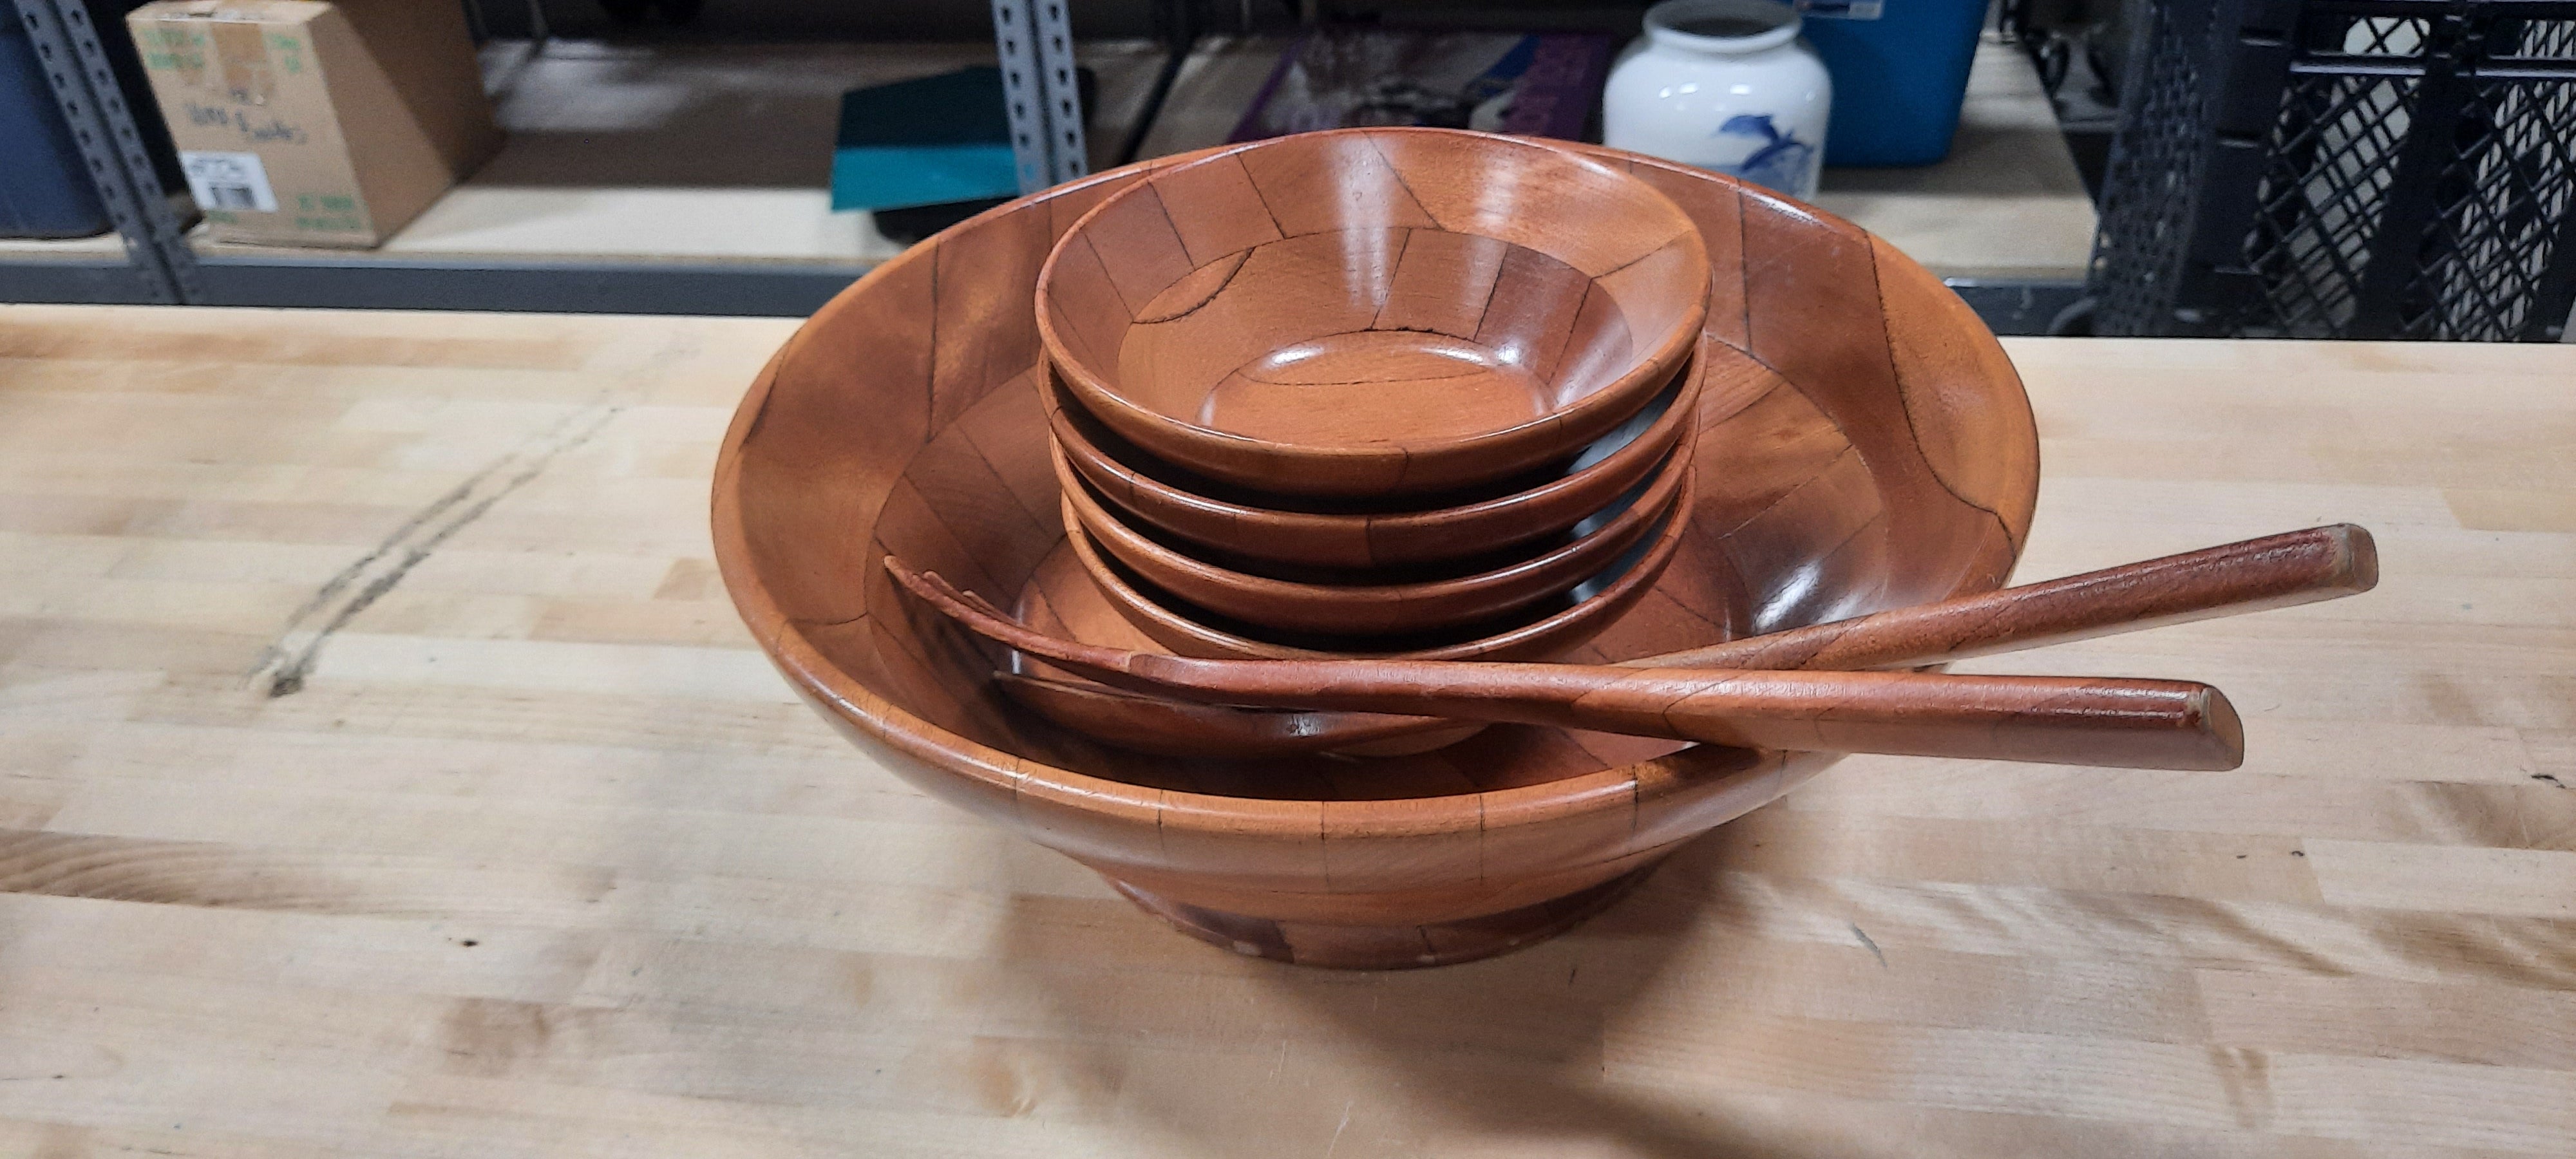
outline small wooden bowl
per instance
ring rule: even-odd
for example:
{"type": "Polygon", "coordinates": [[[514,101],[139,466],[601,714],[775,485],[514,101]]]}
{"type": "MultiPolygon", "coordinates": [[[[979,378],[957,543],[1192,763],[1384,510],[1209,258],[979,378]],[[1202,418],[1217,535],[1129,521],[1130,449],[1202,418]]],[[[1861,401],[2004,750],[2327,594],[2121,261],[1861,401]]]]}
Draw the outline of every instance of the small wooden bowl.
{"type": "Polygon", "coordinates": [[[1268,506],[1245,492],[1156,462],[1064,401],[1058,388],[1047,391],[1052,439],[1074,470],[1127,518],[1198,545],[1273,564],[1358,569],[1436,564],[1492,553],[1560,533],[1607,506],[1675,458],[1668,454],[1691,426],[1704,360],[1742,359],[1740,350],[1705,342],[1674,388],[1578,456],[1577,466],[1525,488],[1452,506],[1399,510],[1305,510],[1268,506]]]}
{"type": "Polygon", "coordinates": [[[1497,481],[1566,455],[1617,426],[1668,383],[1700,334],[1710,268],[1692,220],[1650,184],[1567,151],[1498,135],[1427,129],[1355,129],[1277,137],[1155,172],[1102,200],[1053,250],[1036,283],[1037,325],[1049,356],[1079,405],[1150,454],[1233,484],[1286,494],[1343,496],[1435,492],[1497,481]]]}
{"type": "Polygon", "coordinates": [[[1569,591],[1611,565],[1666,519],[1677,504],[1689,471],[1689,448],[1680,448],[1669,465],[1628,504],[1585,535],[1527,558],[1463,576],[1406,582],[1304,582],[1247,573],[1178,551],[1121,522],[1080,480],[1059,449],[1054,459],[1068,512],[1101,552],[1156,588],[1198,608],[1268,630],[1298,634],[1367,637],[1425,633],[1496,620],[1569,591]]]}
{"type": "MultiPolygon", "coordinates": [[[[1466,660],[1542,660],[1561,656],[1612,625],[1653,586],[1680,547],[1688,520],[1667,518],[1651,524],[1652,539],[1573,591],[1562,608],[1485,632],[1428,632],[1394,641],[1345,635],[1285,635],[1268,640],[1163,593],[1146,591],[1123,574],[1080,519],[1084,513],[1071,492],[1063,497],[1069,547],[1094,586],[1137,629],[1176,654],[1212,658],[1255,659],[1296,659],[1361,657],[1466,660]]],[[[1688,506],[1686,485],[1678,507],[1688,506]]]]}

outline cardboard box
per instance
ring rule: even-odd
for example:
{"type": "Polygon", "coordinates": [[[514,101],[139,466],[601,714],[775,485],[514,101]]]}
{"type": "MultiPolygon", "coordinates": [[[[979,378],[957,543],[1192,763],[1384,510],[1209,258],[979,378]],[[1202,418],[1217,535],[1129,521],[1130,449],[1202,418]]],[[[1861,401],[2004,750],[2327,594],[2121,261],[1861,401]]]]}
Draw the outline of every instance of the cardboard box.
{"type": "Polygon", "coordinates": [[[127,18],[213,239],[221,241],[369,248],[389,237],[490,156],[500,143],[460,4],[428,0],[163,0],[136,8],[127,18]]]}

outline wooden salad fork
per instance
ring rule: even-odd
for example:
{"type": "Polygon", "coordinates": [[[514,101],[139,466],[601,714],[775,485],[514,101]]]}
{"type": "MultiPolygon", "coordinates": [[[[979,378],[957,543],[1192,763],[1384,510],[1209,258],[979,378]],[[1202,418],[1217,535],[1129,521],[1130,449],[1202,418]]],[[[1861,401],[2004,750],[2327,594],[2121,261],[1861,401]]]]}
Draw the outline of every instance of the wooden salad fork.
{"type": "Polygon", "coordinates": [[[2202,683],[2143,679],[1952,675],[1939,673],[1668,669],[1564,664],[1378,660],[1205,660],[1082,644],[1037,632],[931,574],[913,571],[889,556],[887,569],[905,588],[978,634],[1104,684],[1187,699],[1248,706],[1402,712],[1464,720],[1524,723],[1744,747],[2203,770],[2234,769],[2242,760],[2242,724],[2222,693],[2202,683]]]}
{"type": "MultiPolygon", "coordinates": [[[[2221,616],[2333,599],[2369,590],[2377,581],[2375,542],[2363,527],[2339,524],[2274,535],[2057,579],[1622,662],[1619,667],[1842,669],[1919,666],[2221,616]]],[[[1004,693],[1053,722],[1141,751],[1183,756],[1244,757],[1404,746],[1430,747],[1473,729],[1453,719],[1384,712],[1258,709],[1199,702],[1007,671],[995,676],[1004,693]]]]}

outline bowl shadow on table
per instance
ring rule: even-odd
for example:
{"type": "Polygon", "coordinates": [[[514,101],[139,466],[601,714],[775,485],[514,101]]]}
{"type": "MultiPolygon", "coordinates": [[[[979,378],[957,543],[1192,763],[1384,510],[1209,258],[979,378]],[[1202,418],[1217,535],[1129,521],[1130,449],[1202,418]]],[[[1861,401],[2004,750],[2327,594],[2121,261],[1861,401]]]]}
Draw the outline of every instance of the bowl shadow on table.
{"type": "Polygon", "coordinates": [[[1263,1156],[1312,1148],[1341,1155],[1409,1154],[1476,1141],[1594,1145],[1614,1154],[1682,1157],[1796,1155],[1773,1132],[1639,1088],[1626,1092],[1603,1083],[1605,1039],[1687,951],[1692,973],[1726,969],[1734,939],[1692,936],[1726,901],[1721,872],[1735,838],[1724,825],[1680,848],[1630,894],[1565,935],[1494,958],[1425,970],[1331,971],[1242,957],[1192,939],[1122,902],[1093,911],[1114,928],[1100,936],[1151,962],[1068,967],[1060,914],[1015,891],[994,954],[1045,1007],[1068,1023],[1152,997],[1138,991],[1140,974],[1213,976],[1215,985],[1183,987],[1183,1001],[1202,1002],[1276,1060],[1254,1068],[1252,1089],[1228,1089],[1226,1067],[1134,1066],[1135,1042],[1152,1028],[1090,1025],[1084,1035],[1046,1041],[1065,1084],[1116,1102],[1187,1140],[1192,1154],[1263,1156]],[[1382,1120],[1354,1134],[1353,1109],[1382,1120]]]}

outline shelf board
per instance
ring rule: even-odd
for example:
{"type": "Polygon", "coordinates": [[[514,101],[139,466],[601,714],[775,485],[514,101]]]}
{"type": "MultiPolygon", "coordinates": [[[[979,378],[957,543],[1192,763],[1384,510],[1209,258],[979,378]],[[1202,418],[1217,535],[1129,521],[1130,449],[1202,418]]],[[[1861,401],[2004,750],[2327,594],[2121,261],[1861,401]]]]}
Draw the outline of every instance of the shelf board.
{"type": "Polygon", "coordinates": [[[72,239],[0,239],[0,302],[145,304],[165,300],[157,283],[131,264],[118,235],[111,233],[99,237],[72,239]]]}
{"type": "Polygon", "coordinates": [[[202,257],[337,257],[474,261],[738,262],[871,265],[900,253],[904,247],[879,235],[867,214],[830,211],[828,190],[795,188],[533,187],[477,182],[458,186],[383,245],[369,251],[214,242],[200,229],[191,243],[202,257]]]}
{"type": "MultiPolygon", "coordinates": [[[[282,261],[321,255],[450,263],[733,263],[865,267],[902,252],[864,212],[832,211],[828,186],[840,98],[849,89],[993,62],[991,43],[766,45],[662,43],[630,44],[556,40],[534,55],[525,41],[494,42],[483,51],[486,82],[507,140],[499,155],[373,251],[216,243],[199,234],[192,244],[204,258],[282,261]]],[[[1160,51],[1148,41],[1085,43],[1077,57],[1099,77],[1100,96],[1090,139],[1103,163],[1143,102],[1160,51]]]]}
{"type": "Polygon", "coordinates": [[[572,259],[480,259],[267,251],[235,252],[229,250],[202,258],[196,271],[202,305],[800,317],[808,314],[867,271],[862,267],[810,263],[761,265],[717,262],[603,261],[572,259]]]}
{"type": "MultiPolygon", "coordinates": [[[[553,41],[538,55],[524,42],[497,42],[484,50],[486,78],[509,141],[494,160],[375,251],[320,250],[194,241],[217,300],[245,304],[584,309],[706,313],[804,313],[868,267],[901,251],[864,213],[831,211],[827,184],[840,95],[848,89],[992,61],[990,44],[767,45],[553,41]],[[764,275],[786,279],[768,290],[755,285],[764,275]]],[[[2083,276],[2094,214],[2031,65],[2009,45],[1980,46],[1954,152],[1939,165],[1903,170],[1828,170],[1818,204],[1868,227],[1946,277],[2053,282],[2056,296],[2083,276]]],[[[1220,144],[1268,77],[1286,39],[1205,37],[1182,72],[1144,145],[1149,156],[1220,144]]],[[[1148,41],[1081,44],[1076,57],[1100,79],[1090,138],[1095,168],[1104,167],[1142,108],[1161,50],[1148,41]]]]}
{"type": "Polygon", "coordinates": [[[93,260],[103,258],[122,262],[126,255],[121,237],[112,230],[98,235],[74,238],[0,238],[0,260],[20,260],[46,262],[93,260]]]}
{"type": "Polygon", "coordinates": [[[1871,230],[1944,277],[2081,280],[2089,260],[2097,216],[2032,62],[2017,47],[1989,41],[1977,46],[1958,130],[1947,158],[1931,166],[1883,169],[1827,168],[1815,204],[1871,230]]]}
{"type": "MultiPolygon", "coordinates": [[[[1897,169],[1826,169],[1816,204],[1872,230],[1944,277],[2080,280],[2089,258],[2095,213],[2035,69],[2017,47],[1998,43],[1981,43],[1974,58],[1958,133],[1949,156],[1935,165],[1897,169]]],[[[1147,155],[1161,155],[1221,144],[1269,77],[1285,39],[1210,39],[1177,77],[1168,104],[1145,141],[1147,155]]]]}

